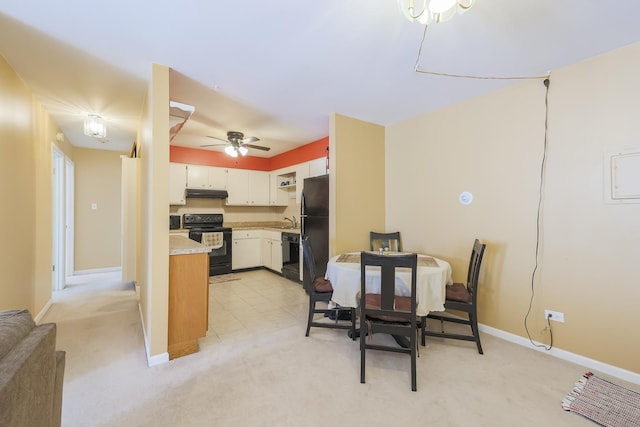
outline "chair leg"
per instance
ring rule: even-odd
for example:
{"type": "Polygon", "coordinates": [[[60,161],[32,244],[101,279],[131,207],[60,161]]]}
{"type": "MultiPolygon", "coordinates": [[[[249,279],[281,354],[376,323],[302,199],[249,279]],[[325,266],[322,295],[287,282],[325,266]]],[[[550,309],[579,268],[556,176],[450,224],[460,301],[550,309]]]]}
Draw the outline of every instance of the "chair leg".
{"type": "Polygon", "coordinates": [[[417,371],[416,365],[417,363],[416,359],[417,345],[417,332],[411,334],[410,342],[411,348],[411,377],[412,391],[417,391],[417,379],[416,381],[417,371]]]}
{"type": "Polygon", "coordinates": [[[421,332],[421,345],[424,346],[426,345],[426,324],[427,316],[423,316],[421,319],[421,326],[420,324],[421,332]]]}
{"type": "Polygon", "coordinates": [[[367,333],[362,330],[362,324],[361,327],[360,340],[361,362],[361,377],[360,381],[363,385],[365,382],[365,355],[366,351],[365,346],[366,334],[367,333]]]}
{"type": "Polygon", "coordinates": [[[309,335],[310,329],[314,314],[315,302],[315,301],[312,296],[311,298],[310,296],[309,303],[309,310],[307,327],[305,336],[308,337],[309,335]]]}
{"type": "Polygon", "coordinates": [[[479,332],[477,322],[477,317],[475,313],[469,313],[470,324],[475,340],[479,354],[483,354],[483,351],[481,345],[479,332]]]}
{"type": "Polygon", "coordinates": [[[350,311],[351,317],[351,337],[354,342],[356,338],[356,309],[352,307],[350,311]]]}

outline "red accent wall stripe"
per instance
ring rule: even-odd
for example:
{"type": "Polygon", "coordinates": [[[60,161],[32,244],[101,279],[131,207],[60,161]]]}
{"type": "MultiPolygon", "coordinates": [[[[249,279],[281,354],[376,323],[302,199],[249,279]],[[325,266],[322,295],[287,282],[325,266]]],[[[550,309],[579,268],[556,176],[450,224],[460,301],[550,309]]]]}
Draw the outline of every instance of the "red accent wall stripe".
{"type": "Polygon", "coordinates": [[[249,155],[244,157],[233,158],[222,152],[198,149],[176,146],[170,146],[170,162],[204,165],[221,167],[267,171],[270,171],[301,163],[322,157],[326,157],[328,153],[329,141],[328,136],[271,158],[254,157],[249,155]]]}

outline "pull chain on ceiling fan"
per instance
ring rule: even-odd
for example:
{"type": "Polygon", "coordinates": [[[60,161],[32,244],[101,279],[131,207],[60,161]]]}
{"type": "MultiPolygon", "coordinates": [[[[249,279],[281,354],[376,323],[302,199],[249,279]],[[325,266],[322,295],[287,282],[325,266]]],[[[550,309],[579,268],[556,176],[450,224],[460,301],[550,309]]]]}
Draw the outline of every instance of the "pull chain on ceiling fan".
{"type": "Polygon", "coordinates": [[[239,152],[243,157],[247,154],[249,148],[267,151],[271,148],[252,144],[250,143],[259,141],[259,138],[252,136],[245,138],[243,132],[231,131],[227,131],[227,140],[222,139],[214,136],[207,136],[207,137],[225,142],[222,144],[213,144],[201,145],[201,147],[213,147],[226,145],[224,151],[229,155],[233,157],[237,157],[239,152]]]}

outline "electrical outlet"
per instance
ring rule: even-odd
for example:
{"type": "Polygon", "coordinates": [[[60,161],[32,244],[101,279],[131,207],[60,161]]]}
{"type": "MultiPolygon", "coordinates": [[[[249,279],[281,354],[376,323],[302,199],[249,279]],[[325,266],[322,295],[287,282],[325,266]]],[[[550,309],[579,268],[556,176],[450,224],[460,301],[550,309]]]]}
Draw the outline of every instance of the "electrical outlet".
{"type": "Polygon", "coordinates": [[[547,319],[558,322],[563,323],[564,323],[564,313],[550,310],[545,310],[545,319],[547,319]]]}

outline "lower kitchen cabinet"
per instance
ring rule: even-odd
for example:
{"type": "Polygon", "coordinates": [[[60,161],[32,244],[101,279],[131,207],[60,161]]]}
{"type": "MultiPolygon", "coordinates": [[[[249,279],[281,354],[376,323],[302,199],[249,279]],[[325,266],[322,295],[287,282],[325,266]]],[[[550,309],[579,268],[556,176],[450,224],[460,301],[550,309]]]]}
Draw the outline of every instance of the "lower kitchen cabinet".
{"type": "Polygon", "coordinates": [[[283,262],[281,233],[277,232],[270,232],[268,231],[263,233],[262,244],[262,265],[278,273],[282,273],[283,262]]]}
{"type": "Polygon", "coordinates": [[[261,230],[243,230],[241,231],[233,231],[232,234],[233,245],[232,254],[232,268],[233,270],[257,267],[262,266],[262,258],[261,254],[262,246],[261,230]]]}

